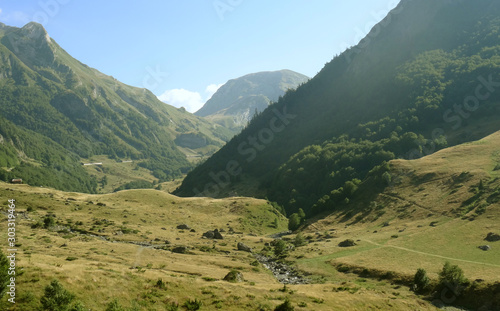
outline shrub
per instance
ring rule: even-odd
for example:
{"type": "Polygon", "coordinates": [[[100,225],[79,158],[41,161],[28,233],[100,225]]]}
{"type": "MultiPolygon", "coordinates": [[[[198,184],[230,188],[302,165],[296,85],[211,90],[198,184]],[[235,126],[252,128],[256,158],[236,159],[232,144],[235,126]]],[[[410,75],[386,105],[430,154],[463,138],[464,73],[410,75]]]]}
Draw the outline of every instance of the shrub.
{"type": "Polygon", "coordinates": [[[45,295],[41,297],[40,301],[42,305],[42,310],[59,311],[66,311],[70,309],[70,304],[73,300],[75,296],[64,288],[57,280],[53,280],[49,285],[45,287],[44,294],[45,295]]]}
{"type": "Polygon", "coordinates": [[[271,225],[272,227],[277,229],[279,226],[278,218],[275,218],[271,225]]]}
{"type": "Polygon", "coordinates": [[[0,299],[4,296],[7,291],[7,287],[9,283],[10,278],[8,274],[9,268],[9,262],[8,258],[4,255],[2,251],[0,249],[0,299]]]}
{"type": "Polygon", "coordinates": [[[106,310],[107,311],[122,311],[124,310],[122,306],[119,303],[117,299],[115,299],[109,303],[108,304],[106,310]]]}
{"type": "Polygon", "coordinates": [[[70,311],[88,311],[89,309],[84,306],[80,301],[76,302],[69,310],[70,311]]]}
{"type": "Polygon", "coordinates": [[[303,235],[301,234],[303,233],[298,233],[295,238],[294,240],[294,244],[297,248],[298,247],[302,246],[306,244],[306,241],[303,235]]]}
{"type": "Polygon", "coordinates": [[[169,311],[178,311],[179,309],[179,305],[177,303],[173,302],[170,303],[166,305],[166,310],[169,311]]]}
{"type": "Polygon", "coordinates": [[[418,293],[420,293],[424,291],[429,287],[430,281],[428,277],[425,269],[419,268],[416,273],[414,277],[414,291],[418,293]]]}
{"type": "Polygon", "coordinates": [[[278,240],[275,245],[274,248],[274,253],[277,257],[282,258],[286,257],[288,252],[288,246],[286,242],[282,240],[278,240]]]}
{"type": "Polygon", "coordinates": [[[294,231],[296,230],[300,227],[301,223],[301,219],[299,215],[300,214],[295,213],[291,215],[289,219],[289,222],[288,226],[289,230],[294,231]]]}
{"type": "Polygon", "coordinates": [[[182,305],[189,311],[195,311],[200,309],[202,305],[202,302],[197,299],[193,300],[189,299],[182,305]]]}
{"type": "Polygon", "coordinates": [[[155,286],[156,287],[160,289],[166,289],[167,287],[165,282],[160,278],[159,278],[156,283],[155,286]]]}
{"type": "Polygon", "coordinates": [[[443,267],[439,275],[439,284],[448,286],[452,285],[453,286],[459,286],[468,285],[469,283],[468,279],[465,276],[462,269],[457,265],[453,265],[449,262],[446,262],[443,267]]]}
{"type": "Polygon", "coordinates": [[[284,302],[280,305],[279,305],[273,310],[276,311],[294,311],[295,309],[292,305],[288,298],[286,298],[284,302]]]}
{"type": "Polygon", "coordinates": [[[47,229],[55,225],[55,220],[53,216],[51,215],[47,215],[44,219],[44,228],[47,229]]]}

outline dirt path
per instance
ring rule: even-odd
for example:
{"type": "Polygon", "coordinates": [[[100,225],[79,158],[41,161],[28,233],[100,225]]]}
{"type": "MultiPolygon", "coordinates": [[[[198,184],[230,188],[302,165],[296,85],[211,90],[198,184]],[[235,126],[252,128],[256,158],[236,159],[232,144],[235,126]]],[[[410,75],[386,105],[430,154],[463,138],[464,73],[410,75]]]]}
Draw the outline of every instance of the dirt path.
{"type": "Polygon", "coordinates": [[[430,253],[423,252],[402,247],[390,245],[384,245],[365,239],[361,239],[361,240],[380,247],[388,247],[402,250],[419,254],[450,260],[468,263],[483,265],[500,268],[500,265],[498,265],[486,263],[461,259],[443,256],[430,253]]]}

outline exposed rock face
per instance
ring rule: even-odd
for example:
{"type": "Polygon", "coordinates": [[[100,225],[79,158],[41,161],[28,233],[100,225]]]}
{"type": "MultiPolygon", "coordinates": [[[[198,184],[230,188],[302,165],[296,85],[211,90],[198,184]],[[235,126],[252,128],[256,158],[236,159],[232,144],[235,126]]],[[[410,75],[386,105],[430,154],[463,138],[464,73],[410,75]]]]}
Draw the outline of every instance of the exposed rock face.
{"type": "Polygon", "coordinates": [[[11,32],[6,36],[5,40],[7,40],[9,48],[16,52],[21,60],[30,66],[47,66],[53,64],[55,57],[54,50],[55,46],[51,44],[51,40],[43,26],[34,22],[30,22],[20,29],[16,31],[11,32]]]}
{"type": "Polygon", "coordinates": [[[500,235],[492,232],[490,232],[485,239],[485,240],[489,242],[493,242],[500,241],[500,235]]]}
{"type": "Polygon", "coordinates": [[[343,241],[338,244],[339,247],[351,247],[357,245],[354,241],[355,240],[349,239],[343,241]]]}
{"type": "Polygon", "coordinates": [[[175,228],[182,230],[190,230],[191,228],[191,227],[185,224],[180,224],[182,225],[179,225],[175,228]]]}
{"type": "Polygon", "coordinates": [[[241,242],[240,241],[237,245],[237,249],[241,251],[244,251],[252,253],[252,248],[248,246],[241,242]]]}

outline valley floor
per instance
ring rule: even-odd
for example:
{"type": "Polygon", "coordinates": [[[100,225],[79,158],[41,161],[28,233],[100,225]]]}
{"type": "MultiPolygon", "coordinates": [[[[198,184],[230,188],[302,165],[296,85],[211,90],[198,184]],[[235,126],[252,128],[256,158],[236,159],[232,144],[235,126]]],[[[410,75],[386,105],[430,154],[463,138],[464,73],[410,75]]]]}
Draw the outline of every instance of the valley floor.
{"type": "MultiPolygon", "coordinates": [[[[10,304],[4,296],[1,302],[2,310],[40,310],[40,299],[44,294],[44,288],[55,278],[89,309],[104,310],[115,298],[121,306],[135,310],[161,310],[196,299],[202,303],[201,310],[273,310],[288,297],[295,310],[436,310],[434,306],[418,297],[406,287],[395,283],[390,280],[365,278],[353,273],[339,273],[334,265],[340,262],[355,264],[363,263],[362,254],[372,253],[367,261],[376,267],[377,261],[374,251],[404,251],[393,247],[377,245],[382,241],[366,235],[353,250],[344,250],[336,246],[338,240],[355,233],[336,231],[335,237],[327,238],[311,232],[309,244],[290,251],[288,259],[307,274],[310,284],[283,285],[250,253],[237,250],[237,243],[242,242],[258,252],[274,240],[268,236],[286,230],[287,220],[273,209],[266,201],[247,198],[231,198],[220,200],[201,198],[182,199],[158,190],[130,190],[104,195],[69,193],[23,185],[0,184],[3,217],[0,240],[7,241],[7,227],[8,199],[16,199],[16,268],[16,304],[10,304]],[[223,281],[224,277],[232,270],[242,272],[244,280],[238,283],[223,281]],[[202,239],[203,232],[221,228],[222,240],[202,239]],[[176,229],[181,224],[187,224],[191,229],[176,229]]],[[[498,267],[486,267],[498,275],[498,267]]],[[[2,247],[5,254],[7,247],[6,242],[2,247]]]]}

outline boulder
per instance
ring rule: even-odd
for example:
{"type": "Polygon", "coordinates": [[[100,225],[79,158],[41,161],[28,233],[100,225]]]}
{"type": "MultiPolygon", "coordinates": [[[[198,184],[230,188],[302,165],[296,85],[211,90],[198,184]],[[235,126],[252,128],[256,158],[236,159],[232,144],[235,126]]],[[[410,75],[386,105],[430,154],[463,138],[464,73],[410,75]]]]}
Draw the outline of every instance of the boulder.
{"type": "Polygon", "coordinates": [[[191,227],[185,224],[180,224],[182,225],[179,225],[175,228],[182,230],[190,230],[191,228],[191,227]]]}
{"type": "Polygon", "coordinates": [[[500,241],[500,235],[492,232],[490,232],[485,239],[485,240],[489,242],[493,242],[500,241]]]}
{"type": "Polygon", "coordinates": [[[223,239],[223,237],[217,228],[216,230],[215,228],[214,233],[214,239],[223,239]]]}
{"type": "Polygon", "coordinates": [[[248,246],[241,242],[240,241],[237,245],[237,249],[241,251],[244,251],[252,253],[252,251],[251,247],[248,246]]]}
{"type": "Polygon", "coordinates": [[[343,241],[338,244],[339,247],[351,247],[357,245],[354,241],[355,240],[349,239],[347,239],[343,241]]]}
{"type": "Polygon", "coordinates": [[[244,281],[244,278],[242,273],[236,270],[232,270],[225,276],[223,280],[229,282],[235,283],[239,283],[244,281]]]}
{"type": "Polygon", "coordinates": [[[216,229],[212,231],[208,231],[204,233],[203,233],[202,237],[204,237],[208,239],[223,239],[223,237],[219,231],[220,230],[216,229]]]}
{"type": "Polygon", "coordinates": [[[203,233],[202,237],[204,237],[208,239],[213,239],[215,235],[214,232],[215,231],[206,231],[208,232],[203,233]]]}
{"type": "Polygon", "coordinates": [[[484,251],[488,251],[492,248],[488,245],[481,245],[483,246],[478,246],[478,248],[484,251]]]}
{"type": "Polygon", "coordinates": [[[183,246],[178,246],[174,248],[173,247],[172,252],[182,254],[186,254],[187,252],[187,247],[183,246]]]}

